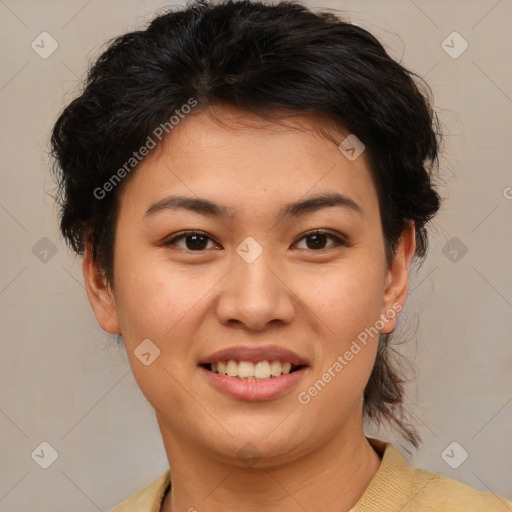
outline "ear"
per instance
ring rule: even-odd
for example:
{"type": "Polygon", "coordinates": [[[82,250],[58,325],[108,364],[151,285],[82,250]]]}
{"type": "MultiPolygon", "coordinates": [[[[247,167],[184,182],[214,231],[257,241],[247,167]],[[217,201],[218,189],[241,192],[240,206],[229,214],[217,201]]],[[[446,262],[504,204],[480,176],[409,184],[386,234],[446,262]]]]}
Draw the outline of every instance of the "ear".
{"type": "Polygon", "coordinates": [[[106,281],[98,268],[96,263],[93,258],[90,245],[86,246],[82,267],[87,295],[97,320],[101,328],[108,333],[113,334],[120,334],[121,330],[118,322],[117,311],[113,291],[107,285],[106,281]]]}
{"type": "Polygon", "coordinates": [[[386,316],[384,328],[380,332],[383,334],[392,332],[396,326],[396,320],[397,314],[404,306],[407,298],[410,266],[416,250],[415,227],[414,222],[411,221],[408,227],[403,231],[391,265],[387,272],[386,281],[381,314],[386,316]]]}

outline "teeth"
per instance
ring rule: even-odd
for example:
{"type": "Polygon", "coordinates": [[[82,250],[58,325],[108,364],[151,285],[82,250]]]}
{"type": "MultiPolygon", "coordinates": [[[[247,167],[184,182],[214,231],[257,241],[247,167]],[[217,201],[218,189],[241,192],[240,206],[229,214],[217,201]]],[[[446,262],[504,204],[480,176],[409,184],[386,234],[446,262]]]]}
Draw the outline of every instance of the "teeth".
{"type": "Polygon", "coordinates": [[[270,361],[266,360],[259,361],[255,364],[249,361],[240,361],[231,360],[227,361],[220,361],[216,363],[211,363],[211,371],[231,377],[238,378],[242,380],[265,380],[277,377],[283,374],[285,375],[290,373],[292,366],[291,362],[281,362],[277,360],[270,361]]]}
{"type": "Polygon", "coordinates": [[[236,362],[232,360],[230,360],[227,364],[225,368],[225,374],[231,377],[233,377],[237,376],[238,368],[238,366],[236,362]]]}
{"type": "Polygon", "coordinates": [[[237,375],[242,378],[247,378],[255,376],[254,370],[254,363],[246,361],[240,361],[238,364],[232,360],[227,364],[232,363],[236,369],[238,366],[237,371],[233,376],[237,375]]]}
{"type": "Polygon", "coordinates": [[[271,374],[271,369],[270,365],[268,361],[261,361],[257,363],[256,364],[254,368],[254,375],[256,378],[263,379],[269,379],[271,374]]]}
{"type": "Polygon", "coordinates": [[[281,365],[281,369],[282,373],[287,374],[289,374],[291,369],[291,364],[290,362],[286,362],[281,365]]]}
{"type": "Polygon", "coordinates": [[[270,372],[272,376],[276,377],[280,375],[282,366],[280,362],[281,361],[272,361],[270,365],[270,372]]]}

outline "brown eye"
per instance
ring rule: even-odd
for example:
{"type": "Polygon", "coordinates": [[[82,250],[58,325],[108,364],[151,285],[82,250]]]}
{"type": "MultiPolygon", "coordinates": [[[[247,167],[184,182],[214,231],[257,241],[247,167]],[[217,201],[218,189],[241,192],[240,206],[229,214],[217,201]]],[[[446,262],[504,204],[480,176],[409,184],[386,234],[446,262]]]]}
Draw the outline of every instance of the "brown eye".
{"type": "Polygon", "coordinates": [[[207,248],[208,242],[212,240],[211,238],[204,234],[199,232],[191,231],[182,233],[168,240],[163,245],[168,246],[174,245],[182,248],[188,251],[194,252],[201,252],[207,248]],[[184,240],[184,245],[180,245],[176,242],[184,240]]]}
{"type": "MultiPolygon", "coordinates": [[[[202,252],[207,249],[213,247],[208,247],[208,242],[213,240],[207,235],[201,232],[191,231],[183,232],[167,240],[163,245],[166,246],[176,246],[190,252],[202,252]],[[185,243],[179,243],[183,241],[185,243]]],[[[331,233],[322,230],[318,230],[307,234],[300,238],[299,241],[306,240],[306,249],[320,252],[326,250],[340,246],[348,246],[349,244],[343,239],[331,233]],[[332,241],[331,245],[326,247],[328,239],[332,241]]]]}
{"type": "Polygon", "coordinates": [[[319,230],[305,235],[299,240],[306,240],[306,248],[309,249],[319,251],[340,246],[348,246],[347,242],[337,236],[327,232],[319,230]],[[329,247],[325,247],[327,238],[328,239],[330,238],[334,243],[329,247]]]}

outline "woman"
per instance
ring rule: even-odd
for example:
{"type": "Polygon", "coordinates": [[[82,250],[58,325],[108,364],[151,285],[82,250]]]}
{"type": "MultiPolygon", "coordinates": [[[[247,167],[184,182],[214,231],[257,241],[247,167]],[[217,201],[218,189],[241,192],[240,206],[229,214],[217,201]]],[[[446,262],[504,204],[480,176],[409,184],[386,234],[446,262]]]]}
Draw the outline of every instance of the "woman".
{"type": "Polygon", "coordinates": [[[248,1],[218,3],[198,2],[156,18],[146,30],[119,36],[91,68],[83,93],[66,108],[54,127],[52,142],[61,194],[61,231],[71,247],[82,256],[86,291],[99,324],[106,332],[120,336],[139,387],[155,411],[170,469],[113,511],[343,511],[512,510],[512,503],[491,493],[477,491],[441,475],[409,467],[393,445],[364,435],[363,418],[391,424],[412,446],[419,446],[419,435],[405,421],[402,409],[402,381],[387,344],[406,299],[412,259],[425,257],[427,246],[426,224],[438,211],[440,200],[432,184],[432,171],[438,159],[439,136],[435,114],[408,71],[391,59],[373,35],[328,13],[314,13],[297,3],[283,2],[272,6],[248,1]]]}

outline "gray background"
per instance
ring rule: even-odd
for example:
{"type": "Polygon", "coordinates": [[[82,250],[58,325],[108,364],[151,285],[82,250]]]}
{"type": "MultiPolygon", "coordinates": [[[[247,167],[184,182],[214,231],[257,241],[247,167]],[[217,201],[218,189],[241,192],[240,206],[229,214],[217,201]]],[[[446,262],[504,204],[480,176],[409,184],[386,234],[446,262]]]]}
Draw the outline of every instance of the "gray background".
{"type": "MultiPolygon", "coordinates": [[[[49,133],[59,111],[74,95],[88,65],[110,37],[141,27],[167,2],[149,1],[49,0],[42,2],[21,0],[0,0],[0,105],[1,109],[0,272],[1,355],[0,360],[0,512],[106,511],[161,474],[168,465],[153,412],[133,380],[124,352],[97,326],[84,291],[80,260],[70,255],[58,234],[47,152],[49,133]],[[58,457],[48,469],[42,469],[30,455],[45,440],[58,452],[58,457]],[[44,30],[58,42],[58,49],[44,60],[30,46],[44,30]]],[[[426,262],[413,277],[410,296],[402,324],[404,337],[411,339],[401,349],[417,361],[417,381],[407,386],[412,411],[425,441],[421,450],[410,456],[400,448],[411,464],[455,478],[477,489],[489,490],[512,499],[512,390],[511,381],[512,275],[510,271],[512,196],[511,149],[512,87],[511,64],[512,46],[512,1],[332,0],[308,5],[344,9],[349,20],[372,31],[397,59],[430,82],[445,134],[445,151],[441,166],[440,192],[445,201],[441,212],[432,225],[431,248],[426,262]],[[470,454],[467,460],[454,470],[440,455],[454,440],[470,454]],[[467,50],[455,59],[448,54],[441,43],[455,30],[470,44],[467,50]]],[[[450,453],[452,466],[463,454],[458,446],[450,453]]],[[[462,41],[447,39],[453,53],[460,50],[462,41]]],[[[395,442],[392,432],[367,432],[395,442]]]]}

